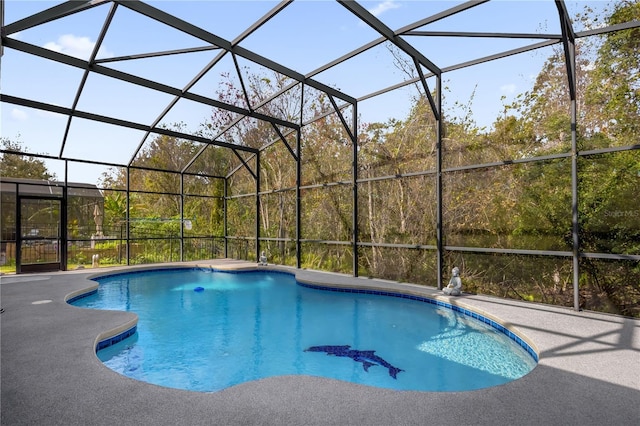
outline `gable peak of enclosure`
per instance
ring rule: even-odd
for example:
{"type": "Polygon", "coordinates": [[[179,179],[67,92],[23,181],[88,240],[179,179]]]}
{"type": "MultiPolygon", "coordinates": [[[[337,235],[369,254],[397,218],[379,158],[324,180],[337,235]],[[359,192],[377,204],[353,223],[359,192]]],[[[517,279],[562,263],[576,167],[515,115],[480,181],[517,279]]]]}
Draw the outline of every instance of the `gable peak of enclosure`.
{"type": "MultiPolygon", "coordinates": [[[[105,193],[105,208],[123,207],[118,226],[127,243],[126,262],[136,255],[135,240],[154,223],[179,240],[179,259],[185,259],[185,237],[217,236],[223,239],[225,256],[230,245],[234,256],[259,259],[261,245],[277,252],[282,264],[302,265],[305,251],[320,243],[337,250],[317,261],[333,258],[332,269],[405,280],[416,276],[393,275],[383,267],[382,250],[407,250],[426,254],[438,288],[457,255],[471,253],[551,256],[571,260],[572,281],[577,287],[579,264],[584,259],[640,255],[627,248],[586,256],[580,242],[577,161],[638,152],[637,144],[618,139],[596,145],[583,142],[580,124],[590,136],[633,121],[633,117],[606,117],[610,110],[594,115],[587,108],[585,74],[598,67],[598,49],[619,34],[623,37],[640,29],[636,1],[384,1],[128,1],[107,0],[30,2],[5,0],[0,2],[2,23],[0,100],[4,156],[25,156],[45,164],[58,183],[95,182],[105,193]],[[525,169],[557,162],[568,173],[569,211],[565,242],[534,249],[499,241],[465,249],[467,239],[445,238],[458,212],[450,203],[455,179],[487,173],[497,182],[488,192],[516,188],[495,175],[508,169],[521,175],[525,169]],[[553,108],[531,109],[536,119],[556,120],[558,141],[519,116],[535,102],[534,91],[553,87],[553,108]],[[397,223],[375,212],[383,193],[399,196],[397,223]],[[410,214],[411,199],[432,199],[431,206],[410,214]],[[206,228],[198,228],[204,210],[213,213],[206,228]],[[314,229],[325,219],[332,229],[314,229]],[[205,210],[201,200],[216,201],[205,210]]],[[[626,100],[624,92],[606,91],[613,97],[626,100]]],[[[48,179],[52,176],[12,176],[48,179]]],[[[600,82],[614,77],[599,74],[600,82]]],[[[513,235],[528,227],[519,224],[513,235]]]]}

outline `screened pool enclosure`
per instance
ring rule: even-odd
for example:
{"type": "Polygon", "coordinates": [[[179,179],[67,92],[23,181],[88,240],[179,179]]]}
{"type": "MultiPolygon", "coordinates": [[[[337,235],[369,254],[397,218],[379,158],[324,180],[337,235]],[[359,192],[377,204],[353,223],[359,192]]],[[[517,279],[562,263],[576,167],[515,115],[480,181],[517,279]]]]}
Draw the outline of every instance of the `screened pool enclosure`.
{"type": "Polygon", "coordinates": [[[640,6],[637,1],[593,2],[549,1],[279,1],[106,1],[29,2],[2,0],[2,269],[8,273],[186,261],[226,257],[256,261],[264,250],[270,263],[444,287],[454,266],[459,266],[465,291],[632,316],[640,316],[640,53],[640,6]]]}

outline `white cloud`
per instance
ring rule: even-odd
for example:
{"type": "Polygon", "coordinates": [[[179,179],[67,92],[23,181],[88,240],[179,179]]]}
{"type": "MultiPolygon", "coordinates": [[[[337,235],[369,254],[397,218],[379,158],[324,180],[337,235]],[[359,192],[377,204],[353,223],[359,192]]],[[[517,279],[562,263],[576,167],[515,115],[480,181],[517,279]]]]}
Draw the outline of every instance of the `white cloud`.
{"type": "Polygon", "coordinates": [[[25,121],[29,118],[26,112],[22,110],[15,108],[13,108],[10,113],[11,118],[17,121],[25,121]]]}
{"type": "Polygon", "coordinates": [[[50,119],[52,118],[54,119],[65,118],[66,120],[66,116],[52,112],[43,110],[36,110],[34,114],[38,117],[50,119]]]}
{"type": "Polygon", "coordinates": [[[400,7],[400,5],[393,0],[387,0],[381,3],[380,3],[371,9],[369,9],[369,12],[373,14],[375,17],[379,16],[389,10],[395,9],[400,7]]]}
{"type": "MultiPolygon", "coordinates": [[[[76,36],[72,34],[66,34],[61,36],[55,41],[48,42],[42,47],[64,54],[87,60],[90,56],[95,46],[95,42],[91,41],[88,37],[80,36],[76,36]]],[[[102,57],[114,56],[101,47],[98,56],[102,57]]]]}
{"type": "Polygon", "coordinates": [[[503,93],[511,94],[515,93],[516,89],[516,85],[514,84],[507,84],[500,87],[500,91],[503,93]]]}

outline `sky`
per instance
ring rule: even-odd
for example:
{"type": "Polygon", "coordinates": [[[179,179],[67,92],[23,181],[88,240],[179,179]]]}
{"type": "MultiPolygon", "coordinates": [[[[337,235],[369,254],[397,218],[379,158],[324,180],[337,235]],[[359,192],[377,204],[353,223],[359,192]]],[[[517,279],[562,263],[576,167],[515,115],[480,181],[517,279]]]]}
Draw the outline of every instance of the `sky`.
{"type": "MultiPolygon", "coordinates": [[[[378,33],[360,21],[343,6],[331,0],[297,0],[240,43],[243,47],[305,75],[327,63],[379,37],[378,33]]],[[[471,104],[477,125],[489,127],[502,110],[518,94],[529,90],[552,48],[539,50],[443,74],[445,113],[457,104],[471,104]]],[[[556,6],[552,0],[519,1],[495,0],[419,29],[433,31],[560,33],[556,6]]],[[[5,94],[71,107],[83,75],[80,69],[48,62],[6,47],[0,65],[0,90],[5,94]]],[[[172,100],[172,96],[90,73],[76,109],[146,124],[153,123],[172,100]]],[[[119,6],[96,59],[119,58],[123,56],[204,46],[204,42],[119,6]]],[[[277,1],[177,1],[161,0],[148,3],[232,42],[247,28],[277,5],[277,1]]],[[[86,60],[94,47],[110,7],[108,2],[88,11],[10,35],[14,39],[86,60]]],[[[406,80],[406,75],[395,63],[387,47],[381,45],[312,78],[357,98],[406,80]]],[[[143,133],[75,118],[72,122],[63,153],[64,157],[126,164],[142,141],[143,133]]],[[[0,107],[1,137],[23,142],[28,151],[59,156],[67,120],[64,116],[4,103],[0,107]]],[[[519,39],[430,37],[404,36],[406,40],[440,68],[534,43],[539,40],[519,39]]],[[[107,62],[102,65],[182,89],[219,52],[210,50],[179,55],[107,62]]],[[[462,3],[458,1],[388,0],[359,2],[393,31],[421,19],[462,3]]],[[[359,103],[358,112],[363,122],[384,122],[390,119],[405,119],[417,91],[412,86],[359,103]]],[[[181,99],[160,122],[167,123],[182,122],[188,131],[195,131],[211,114],[212,109],[181,99]]],[[[25,0],[5,0],[5,26],[60,2],[25,0]]],[[[212,97],[220,82],[220,75],[236,69],[229,54],[188,91],[212,97]]],[[[106,166],[73,164],[69,170],[69,180],[95,183],[106,166]]],[[[588,5],[598,10],[606,6],[606,1],[566,1],[571,17],[588,5]]],[[[48,166],[60,179],[64,175],[63,161],[47,161],[48,166]]],[[[262,68],[240,57],[238,65],[259,72],[262,68]]],[[[436,79],[430,78],[427,83],[433,91],[436,79]]]]}

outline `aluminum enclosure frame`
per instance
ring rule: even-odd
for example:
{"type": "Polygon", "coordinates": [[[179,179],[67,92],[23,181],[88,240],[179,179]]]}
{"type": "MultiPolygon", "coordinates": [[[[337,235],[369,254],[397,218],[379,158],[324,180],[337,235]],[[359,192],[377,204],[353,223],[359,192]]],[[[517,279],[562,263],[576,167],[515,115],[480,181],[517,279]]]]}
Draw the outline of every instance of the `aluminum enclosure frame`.
{"type": "MultiPolygon", "coordinates": [[[[282,142],[296,164],[296,186],[278,191],[296,191],[296,238],[287,240],[296,244],[296,267],[301,268],[302,243],[313,242],[350,245],[353,255],[352,275],[358,276],[358,248],[375,246],[431,250],[437,254],[437,288],[443,288],[444,252],[470,252],[571,257],[573,268],[574,309],[578,310],[580,258],[589,258],[640,261],[640,256],[581,252],[578,204],[578,158],[612,152],[639,150],[640,145],[579,152],[576,131],[579,122],[576,99],[575,41],[580,38],[640,27],[640,22],[634,21],[606,28],[581,32],[574,31],[564,0],[555,0],[561,29],[561,34],[453,32],[419,31],[420,27],[466,11],[488,2],[487,0],[465,2],[394,31],[356,1],[337,0],[339,4],[381,36],[305,75],[241,47],[241,42],[292,4],[293,0],[281,1],[231,42],[141,1],[105,0],[68,1],[8,25],[4,21],[5,0],[0,0],[0,13],[2,28],[0,54],[7,48],[83,70],[83,76],[70,108],[12,95],[11,88],[4,88],[0,96],[0,102],[64,115],[68,118],[59,156],[20,153],[38,158],[65,161],[65,182],[68,161],[106,166],[127,168],[127,242],[129,242],[129,171],[136,169],[180,174],[181,219],[184,219],[184,177],[193,174],[190,169],[210,145],[232,150],[241,164],[224,176],[205,176],[224,180],[224,220],[225,256],[229,255],[226,242],[235,237],[227,234],[227,201],[238,196],[230,196],[227,191],[228,181],[238,170],[248,170],[255,182],[255,193],[239,196],[254,196],[256,201],[255,236],[255,257],[259,258],[261,241],[277,240],[260,236],[260,197],[271,192],[262,192],[260,178],[261,152],[275,143],[282,142]],[[557,44],[562,44],[565,59],[571,107],[571,152],[554,155],[444,169],[442,160],[443,140],[442,77],[445,73],[557,44]],[[481,169],[499,165],[529,162],[570,157],[571,164],[572,222],[572,252],[479,248],[448,246],[444,244],[442,195],[444,174],[455,171],[481,169]],[[363,179],[358,174],[358,104],[363,101],[418,82],[436,120],[436,169],[401,175],[363,179]],[[191,50],[214,50],[220,52],[183,87],[174,87],[110,68],[101,64],[131,58],[95,59],[117,8],[125,8],[203,41],[206,45],[191,50]],[[420,175],[434,175],[436,184],[436,245],[377,244],[361,242],[359,238],[358,184],[370,181],[399,178],[420,175]],[[253,107],[244,108],[190,92],[191,88],[226,55],[230,55],[238,68],[238,56],[292,79],[292,84],[253,107]],[[317,80],[316,76],[381,44],[389,42],[413,60],[416,77],[357,98],[317,80]],[[301,129],[329,114],[337,114],[352,144],[352,175],[350,180],[319,185],[302,185],[301,129]],[[90,72],[170,95],[172,99],[151,123],[138,123],[76,109],[90,72]],[[301,190],[327,185],[346,185],[352,190],[352,229],[350,241],[304,240],[301,231],[301,190]],[[79,59],[12,38],[12,34],[68,16],[86,11],[97,7],[110,8],[89,60],[79,59]],[[141,131],[145,134],[127,164],[116,164],[65,157],[64,150],[71,123],[75,117],[141,131]],[[459,37],[525,38],[542,40],[534,44],[442,68],[409,43],[412,37],[446,36],[459,37]],[[238,114],[238,118],[211,138],[181,132],[160,127],[160,122],[181,98],[238,114]],[[134,160],[151,133],[202,143],[202,147],[181,170],[171,171],[135,165],[134,160]],[[325,94],[334,108],[304,123],[302,107],[296,120],[289,121],[258,112],[260,107],[275,99],[287,90],[298,85],[303,89],[308,86],[325,94]],[[258,149],[222,140],[225,133],[246,117],[269,123],[278,137],[258,149]],[[296,146],[291,146],[285,138],[295,132],[296,146]],[[351,108],[352,121],[348,122],[342,111],[351,108]],[[437,81],[432,91],[426,80],[433,77],[437,81]],[[248,163],[255,158],[255,171],[248,163]]],[[[190,51],[184,49],[149,53],[137,57],[167,56],[190,51]]],[[[240,73],[238,73],[247,105],[251,105],[240,73]]],[[[181,228],[181,242],[185,229],[181,228]]]]}

